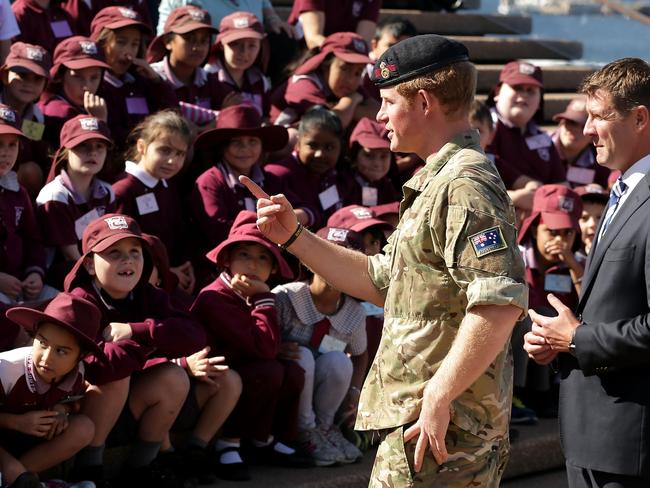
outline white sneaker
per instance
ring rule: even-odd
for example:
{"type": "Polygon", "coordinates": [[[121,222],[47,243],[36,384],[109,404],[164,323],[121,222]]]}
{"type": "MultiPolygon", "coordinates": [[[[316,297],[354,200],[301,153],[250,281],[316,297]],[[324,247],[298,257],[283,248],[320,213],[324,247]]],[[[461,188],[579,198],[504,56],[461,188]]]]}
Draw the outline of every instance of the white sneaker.
{"type": "Polygon", "coordinates": [[[321,425],[319,427],[328,441],[338,450],[344,455],[344,459],[339,462],[347,464],[353,463],[359,460],[363,457],[363,453],[353,444],[348,441],[343,435],[338,427],[334,425],[329,426],[329,427],[321,425]]]}
{"type": "Polygon", "coordinates": [[[340,462],[343,454],[329,442],[318,428],[300,431],[298,437],[298,441],[301,448],[305,453],[311,457],[316,466],[330,466],[340,462]]]}

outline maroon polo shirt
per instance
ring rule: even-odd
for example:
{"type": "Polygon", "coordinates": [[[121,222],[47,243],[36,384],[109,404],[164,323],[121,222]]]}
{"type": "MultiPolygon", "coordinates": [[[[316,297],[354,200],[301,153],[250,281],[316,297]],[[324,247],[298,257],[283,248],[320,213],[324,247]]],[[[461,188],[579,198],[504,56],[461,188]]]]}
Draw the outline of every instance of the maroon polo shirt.
{"type": "Polygon", "coordinates": [[[60,132],[66,121],[78,115],[87,113],[84,108],[75,105],[62,95],[44,92],[38,104],[38,108],[43,112],[45,126],[44,139],[53,153],[59,148],[60,142],[60,132]]]}
{"type": "Polygon", "coordinates": [[[597,183],[604,188],[608,188],[608,181],[610,173],[609,169],[598,164],[596,160],[596,149],[591,143],[581,152],[573,163],[569,164],[564,155],[559,140],[559,132],[555,131],[552,135],[552,139],[562,162],[566,170],[566,178],[573,188],[586,185],[593,183],[597,183]]]}
{"type": "Polygon", "coordinates": [[[494,137],[490,145],[486,148],[486,152],[494,153],[517,171],[544,184],[559,183],[566,181],[566,172],[558,153],[549,134],[540,129],[534,122],[530,122],[524,134],[516,127],[507,125],[500,117],[497,122],[494,137]]]}
{"type": "Polygon", "coordinates": [[[263,117],[268,117],[270,112],[271,104],[271,85],[270,81],[258,67],[254,65],[246,71],[240,87],[234,80],[233,80],[228,71],[224,66],[222,61],[218,60],[217,62],[206,66],[206,70],[214,74],[218,81],[222,95],[222,99],[232,92],[240,93],[244,102],[253,105],[263,117]]]}
{"type": "Polygon", "coordinates": [[[157,236],[166,246],[169,256],[171,267],[178,266],[190,259],[188,248],[186,226],[181,201],[175,181],[158,180],[145,171],[134,162],[127,161],[125,171],[117,179],[113,186],[116,198],[116,212],[132,216],[139,224],[143,232],[157,236]]]}
{"type": "Polygon", "coordinates": [[[45,253],[31,201],[25,189],[18,184],[15,172],[11,171],[0,180],[0,228],[0,271],[22,279],[32,272],[36,272],[43,276],[45,268],[45,253]]]}
{"type": "Polygon", "coordinates": [[[178,104],[175,93],[171,87],[161,79],[156,82],[152,81],[137,74],[127,73],[120,78],[108,71],[105,71],[103,80],[97,94],[105,99],[108,110],[108,123],[114,143],[119,149],[123,149],[128,135],[133,128],[147,116],[165,108],[176,108],[178,104]]]}
{"type": "Polygon", "coordinates": [[[331,101],[335,100],[332,93],[318,74],[314,73],[304,75],[294,75],[273,91],[270,98],[271,102],[270,119],[276,125],[282,125],[286,126],[291,125],[298,121],[307,110],[315,105],[326,105],[331,101]]]}
{"type": "Polygon", "coordinates": [[[77,34],[75,31],[76,23],[57,1],[51,1],[50,6],[46,9],[41,8],[35,0],[16,0],[12,5],[12,10],[16,18],[21,33],[12,40],[41,46],[52,53],[60,41],[77,34]]]}
{"type": "Polygon", "coordinates": [[[304,12],[315,11],[319,11],[324,12],[325,18],[324,35],[326,36],[338,32],[356,32],[358,24],[360,20],[368,20],[376,23],[378,19],[381,6],[381,0],[340,0],[335,2],[330,0],[297,0],[293,3],[293,7],[288,20],[292,24],[297,23],[299,15],[304,12]]]}
{"type": "Polygon", "coordinates": [[[344,206],[356,204],[369,207],[402,200],[402,192],[397,190],[390,179],[386,176],[375,182],[369,182],[361,175],[355,171],[347,177],[342,183],[348,182],[348,187],[344,192],[346,195],[343,204],[344,206]]]}

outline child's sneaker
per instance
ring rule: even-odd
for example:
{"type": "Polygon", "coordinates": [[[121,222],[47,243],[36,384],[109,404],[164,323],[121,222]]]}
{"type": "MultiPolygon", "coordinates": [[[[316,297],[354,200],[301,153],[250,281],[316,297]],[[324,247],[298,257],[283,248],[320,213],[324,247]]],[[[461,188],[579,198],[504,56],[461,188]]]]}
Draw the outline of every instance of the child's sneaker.
{"type": "Polygon", "coordinates": [[[318,427],[323,433],[326,439],[338,450],[343,453],[344,459],[340,462],[347,464],[353,463],[358,461],[363,457],[363,453],[354,445],[345,439],[338,427],[334,425],[327,427],[322,425],[318,427]]]}
{"type": "Polygon", "coordinates": [[[96,484],[91,481],[81,481],[73,483],[69,483],[63,480],[57,479],[54,479],[40,482],[40,487],[43,488],[96,488],[96,484]]]}
{"type": "Polygon", "coordinates": [[[34,473],[28,471],[23,473],[15,479],[13,483],[6,488],[40,488],[41,484],[38,475],[34,473]]]}
{"type": "Polygon", "coordinates": [[[311,457],[316,466],[330,466],[340,462],[344,455],[329,442],[318,428],[301,431],[298,435],[298,442],[302,450],[311,457]]]}
{"type": "Polygon", "coordinates": [[[535,411],[529,408],[517,397],[513,395],[512,401],[511,418],[510,423],[513,425],[533,425],[538,422],[538,418],[535,411]]]}

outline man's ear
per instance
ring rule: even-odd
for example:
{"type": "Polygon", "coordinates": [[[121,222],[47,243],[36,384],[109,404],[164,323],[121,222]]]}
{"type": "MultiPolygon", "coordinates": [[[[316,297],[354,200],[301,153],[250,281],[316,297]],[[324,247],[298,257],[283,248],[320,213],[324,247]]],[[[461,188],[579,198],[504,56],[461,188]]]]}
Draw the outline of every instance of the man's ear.
{"type": "Polygon", "coordinates": [[[641,105],[636,108],[635,119],[636,130],[640,132],[645,130],[649,127],[650,121],[650,113],[648,107],[641,105]]]}
{"type": "Polygon", "coordinates": [[[83,265],[87,272],[90,276],[95,276],[95,271],[93,254],[90,255],[84,258],[83,265]]]}
{"type": "Polygon", "coordinates": [[[416,99],[416,103],[419,103],[422,110],[425,116],[430,115],[434,113],[440,109],[440,104],[438,98],[430,92],[426,90],[419,90],[416,99]]]}

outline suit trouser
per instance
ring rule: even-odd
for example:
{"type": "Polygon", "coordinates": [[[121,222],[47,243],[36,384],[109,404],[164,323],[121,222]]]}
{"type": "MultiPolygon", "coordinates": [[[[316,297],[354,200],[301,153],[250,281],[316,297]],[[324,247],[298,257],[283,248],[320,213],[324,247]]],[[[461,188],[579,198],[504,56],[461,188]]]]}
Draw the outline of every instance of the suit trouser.
{"type": "Polygon", "coordinates": [[[566,466],[569,488],[647,488],[650,484],[650,479],[593,470],[572,465],[567,461],[566,466]]]}

